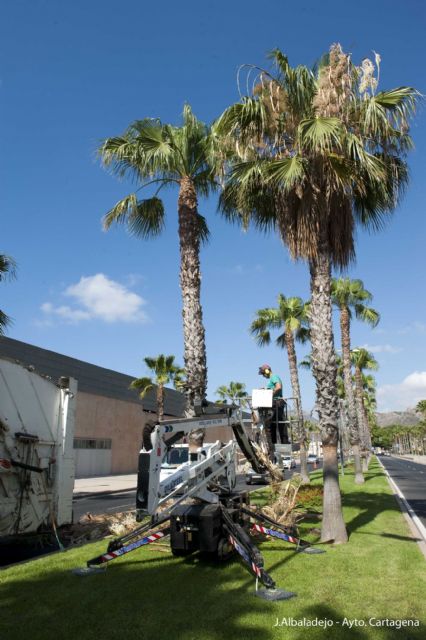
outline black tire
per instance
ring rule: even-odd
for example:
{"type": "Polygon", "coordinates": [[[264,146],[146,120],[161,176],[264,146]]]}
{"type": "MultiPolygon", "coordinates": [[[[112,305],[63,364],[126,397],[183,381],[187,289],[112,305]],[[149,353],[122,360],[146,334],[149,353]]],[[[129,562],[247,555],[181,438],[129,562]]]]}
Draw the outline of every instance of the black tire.
{"type": "Polygon", "coordinates": [[[173,556],[178,557],[183,557],[188,556],[193,552],[188,550],[182,549],[177,549],[171,548],[172,554],[173,556]]]}

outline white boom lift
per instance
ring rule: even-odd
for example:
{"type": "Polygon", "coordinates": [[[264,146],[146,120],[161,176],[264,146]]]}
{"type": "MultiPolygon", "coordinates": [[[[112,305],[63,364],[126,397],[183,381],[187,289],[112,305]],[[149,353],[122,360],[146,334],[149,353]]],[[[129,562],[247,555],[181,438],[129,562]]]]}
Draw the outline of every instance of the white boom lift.
{"type": "Polygon", "coordinates": [[[141,521],[150,515],[150,520],[132,532],[114,540],[109,544],[107,552],[88,561],[86,569],[78,569],[74,572],[81,575],[100,570],[100,566],[135,549],[170,535],[171,549],[174,555],[187,555],[197,551],[224,561],[234,552],[238,553],[244,564],[256,580],[256,595],[269,600],[287,599],[293,597],[294,593],[277,589],[273,580],[264,568],[263,558],[249,534],[255,532],[281,539],[296,545],[297,550],[312,553],[323,552],[297,537],[294,528],[284,526],[250,507],[247,494],[235,492],[236,474],[236,454],[237,442],[247,459],[256,471],[265,473],[266,469],[258,458],[254,447],[243,426],[240,407],[217,405],[203,408],[204,413],[193,418],[161,422],[146,428],[144,435],[144,446],[140,452],[136,501],[137,520],[141,521]],[[231,426],[235,439],[225,444],[218,442],[201,447],[184,463],[178,466],[172,473],[162,474],[162,461],[170,448],[193,430],[219,426],[231,426]],[[259,581],[264,585],[265,589],[258,589],[259,581]]]}

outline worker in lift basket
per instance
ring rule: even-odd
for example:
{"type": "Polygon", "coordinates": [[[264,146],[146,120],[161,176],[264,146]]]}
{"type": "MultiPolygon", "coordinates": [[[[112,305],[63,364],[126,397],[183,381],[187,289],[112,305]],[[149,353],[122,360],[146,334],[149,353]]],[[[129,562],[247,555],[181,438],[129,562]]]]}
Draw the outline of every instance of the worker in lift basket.
{"type": "Polygon", "coordinates": [[[265,434],[268,446],[270,460],[274,460],[274,446],[277,442],[277,429],[280,438],[281,444],[289,444],[288,435],[286,425],[283,424],[284,403],[282,391],[282,380],[277,374],[273,374],[270,364],[263,364],[259,369],[259,374],[266,378],[268,381],[266,388],[273,390],[273,404],[272,411],[268,412],[268,416],[265,421],[265,434]]]}

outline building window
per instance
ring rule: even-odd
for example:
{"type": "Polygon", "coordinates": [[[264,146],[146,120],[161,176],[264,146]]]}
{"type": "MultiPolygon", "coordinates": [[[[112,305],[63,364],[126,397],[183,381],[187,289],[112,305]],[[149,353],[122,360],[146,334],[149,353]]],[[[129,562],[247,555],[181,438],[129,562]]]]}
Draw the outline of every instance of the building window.
{"type": "Polygon", "coordinates": [[[111,449],[111,445],[112,443],[111,439],[79,438],[74,438],[74,449],[111,449]]]}

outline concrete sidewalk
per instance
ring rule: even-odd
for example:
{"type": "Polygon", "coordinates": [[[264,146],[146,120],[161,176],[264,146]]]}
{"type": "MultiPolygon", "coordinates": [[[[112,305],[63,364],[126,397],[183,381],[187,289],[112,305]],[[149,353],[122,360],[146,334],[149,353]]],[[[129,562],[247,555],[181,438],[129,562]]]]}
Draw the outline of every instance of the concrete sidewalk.
{"type": "Polygon", "coordinates": [[[80,478],[75,480],[73,495],[74,499],[82,498],[88,495],[96,495],[114,493],[136,490],[137,482],[137,475],[135,472],[134,474],[107,476],[84,478],[80,478]]]}

